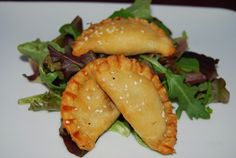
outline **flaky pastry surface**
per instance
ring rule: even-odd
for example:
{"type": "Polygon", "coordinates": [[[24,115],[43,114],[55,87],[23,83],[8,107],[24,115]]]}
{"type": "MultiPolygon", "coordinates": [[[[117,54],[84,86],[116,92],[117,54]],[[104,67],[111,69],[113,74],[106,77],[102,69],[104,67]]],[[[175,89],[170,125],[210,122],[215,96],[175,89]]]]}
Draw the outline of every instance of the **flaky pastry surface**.
{"type": "Polygon", "coordinates": [[[104,20],[97,24],[93,24],[78,37],[73,47],[73,55],[79,56],[88,52],[88,51],[92,51],[96,53],[102,53],[111,55],[115,55],[122,54],[127,56],[140,54],[147,53],[158,53],[164,56],[168,56],[172,55],[175,51],[174,45],[172,41],[165,33],[165,32],[156,25],[143,19],[133,18],[124,19],[126,18],[115,18],[113,19],[108,19],[104,20]]]}
{"type": "Polygon", "coordinates": [[[110,99],[105,93],[99,86],[94,78],[95,74],[98,64],[102,62],[104,59],[99,59],[90,63],[71,78],[67,85],[62,97],[61,110],[62,123],[63,125],[71,136],[73,141],[76,143],[79,148],[88,151],[92,149],[95,145],[96,141],[114,122],[120,114],[110,99]]]}
{"type": "Polygon", "coordinates": [[[113,101],[118,109],[124,117],[130,124],[138,134],[151,149],[158,151],[163,154],[170,154],[174,153],[174,146],[176,142],[177,122],[176,115],[172,113],[172,107],[171,103],[168,99],[167,93],[165,89],[160,82],[158,76],[153,73],[148,66],[141,64],[137,60],[133,59],[129,59],[123,56],[110,56],[104,61],[100,64],[97,72],[96,73],[96,80],[100,86],[113,101]]]}

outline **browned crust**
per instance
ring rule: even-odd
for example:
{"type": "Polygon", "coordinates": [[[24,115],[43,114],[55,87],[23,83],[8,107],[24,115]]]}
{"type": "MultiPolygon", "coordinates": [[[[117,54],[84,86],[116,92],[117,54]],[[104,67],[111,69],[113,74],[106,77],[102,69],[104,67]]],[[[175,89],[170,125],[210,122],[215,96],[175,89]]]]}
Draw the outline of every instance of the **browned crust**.
{"type": "Polygon", "coordinates": [[[166,129],[164,134],[163,132],[163,137],[158,144],[153,144],[149,145],[152,149],[157,151],[163,154],[171,154],[175,153],[174,146],[175,145],[177,140],[176,136],[177,130],[177,119],[176,115],[172,112],[172,105],[170,101],[169,100],[167,92],[165,88],[161,83],[157,75],[147,66],[141,63],[135,59],[129,59],[122,55],[118,55],[120,56],[110,56],[100,64],[100,66],[98,70],[99,71],[109,70],[111,66],[121,70],[130,70],[136,73],[145,77],[151,81],[157,90],[162,102],[164,106],[164,110],[166,118],[166,129]]]}
{"type": "Polygon", "coordinates": [[[78,146],[86,146],[92,149],[94,145],[93,143],[89,142],[90,137],[84,137],[82,141],[81,139],[79,131],[75,131],[73,125],[74,118],[69,118],[65,115],[67,111],[74,110],[73,107],[67,106],[66,99],[73,99],[76,97],[70,89],[73,89],[72,85],[75,84],[79,87],[81,83],[82,84],[88,80],[95,77],[97,71],[103,71],[109,69],[108,65],[114,67],[121,70],[123,69],[127,69],[139,74],[140,75],[144,76],[151,81],[157,90],[160,96],[162,102],[164,106],[165,115],[167,119],[166,120],[166,129],[163,137],[158,144],[153,144],[149,147],[163,154],[171,154],[175,153],[174,146],[177,140],[176,136],[177,130],[177,119],[176,115],[172,112],[172,105],[168,98],[168,95],[165,88],[161,83],[157,75],[147,66],[141,63],[135,59],[129,59],[122,55],[116,56],[110,56],[106,58],[97,59],[87,65],[87,66],[74,76],[71,79],[68,83],[68,87],[66,89],[63,94],[61,108],[61,114],[62,118],[67,117],[62,121],[63,125],[71,135],[73,140],[77,143],[78,146]],[[78,142],[87,142],[87,144],[78,144],[78,142]]]}
{"type": "MultiPolygon", "coordinates": [[[[85,133],[81,133],[80,129],[77,128],[77,118],[73,115],[71,115],[71,111],[72,113],[79,107],[74,107],[72,104],[75,99],[77,99],[78,95],[78,90],[82,87],[80,86],[84,84],[89,80],[94,79],[94,73],[95,73],[99,63],[100,63],[105,59],[98,59],[90,63],[84,68],[72,77],[67,84],[67,86],[62,96],[61,109],[62,125],[68,132],[71,136],[72,140],[76,143],[79,148],[85,150],[89,151],[90,150],[95,146],[96,139],[92,138],[85,133]]],[[[109,99],[108,96],[107,99],[109,99]]]]}
{"type": "MultiPolygon", "coordinates": [[[[77,48],[79,48],[81,43],[85,43],[90,40],[90,38],[94,36],[99,29],[100,28],[107,24],[111,24],[115,22],[118,22],[122,20],[128,20],[130,24],[131,23],[142,24],[149,27],[150,29],[154,31],[161,37],[167,37],[166,33],[154,23],[151,23],[144,19],[136,18],[127,18],[127,19],[119,17],[117,17],[112,19],[110,18],[103,20],[100,22],[95,24],[91,24],[89,28],[83,31],[82,34],[78,37],[73,45],[73,55],[78,56],[79,56],[88,52],[89,51],[88,49],[83,47],[81,50],[81,48],[77,50],[77,48]],[[87,51],[85,51],[86,49],[87,51]]],[[[164,53],[160,52],[159,53],[164,56],[170,56],[174,54],[176,50],[175,49],[174,45],[173,45],[168,48],[168,53],[164,53]]],[[[145,53],[151,53],[149,52],[142,52],[145,53]]],[[[100,52],[94,52],[97,53],[102,53],[100,52]]],[[[102,52],[105,53],[107,52],[102,52]]],[[[169,40],[171,40],[170,38],[169,40]]],[[[124,53],[123,55],[125,55],[124,53]]]]}

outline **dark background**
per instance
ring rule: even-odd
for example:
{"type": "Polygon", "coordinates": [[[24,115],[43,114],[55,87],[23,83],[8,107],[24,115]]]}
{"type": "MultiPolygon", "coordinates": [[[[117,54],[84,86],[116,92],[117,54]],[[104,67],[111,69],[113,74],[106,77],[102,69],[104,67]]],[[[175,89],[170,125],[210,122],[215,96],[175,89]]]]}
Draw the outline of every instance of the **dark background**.
{"type": "MultiPolygon", "coordinates": [[[[174,5],[191,6],[211,7],[224,8],[230,9],[236,11],[236,0],[152,0],[152,3],[155,4],[163,4],[174,5]]],[[[68,2],[70,1],[77,2],[75,1],[82,2],[109,2],[113,3],[120,2],[127,2],[131,3],[134,1],[132,0],[68,0],[68,2]]],[[[44,0],[37,0],[40,1],[46,1],[44,0]]],[[[65,0],[58,0],[61,1],[67,1],[65,0]]]]}
{"type": "MultiPolygon", "coordinates": [[[[193,6],[210,7],[226,8],[229,9],[236,10],[236,0],[152,0],[152,3],[155,4],[164,4],[188,6],[193,6]]],[[[133,0],[81,0],[84,1],[88,1],[101,2],[99,1],[106,2],[133,2],[133,0]]]]}

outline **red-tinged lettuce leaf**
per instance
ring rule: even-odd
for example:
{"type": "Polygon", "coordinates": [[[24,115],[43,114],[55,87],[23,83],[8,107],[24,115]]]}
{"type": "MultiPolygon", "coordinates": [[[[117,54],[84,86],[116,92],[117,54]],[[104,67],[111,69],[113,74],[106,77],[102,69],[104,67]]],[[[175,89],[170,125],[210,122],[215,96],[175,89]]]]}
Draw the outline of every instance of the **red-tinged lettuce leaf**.
{"type": "Polygon", "coordinates": [[[39,76],[40,75],[39,70],[39,66],[38,65],[34,60],[30,59],[29,58],[29,62],[33,71],[33,74],[29,75],[25,74],[22,75],[25,77],[30,81],[35,81],[39,76]]]}
{"type": "Polygon", "coordinates": [[[66,129],[61,126],[59,129],[59,133],[60,135],[63,139],[64,143],[67,148],[68,151],[73,154],[80,157],[83,157],[88,151],[80,149],[72,139],[68,132],[67,133],[66,129]]]}
{"type": "Polygon", "coordinates": [[[212,85],[212,102],[217,102],[228,103],[230,97],[230,93],[229,92],[226,88],[226,83],[224,79],[222,78],[217,79],[213,80],[212,85]]]}
{"type": "Polygon", "coordinates": [[[63,73],[64,77],[64,78],[69,79],[75,72],[79,71],[81,67],[83,67],[84,64],[79,61],[78,60],[76,57],[72,56],[72,54],[68,53],[64,53],[60,52],[56,49],[50,45],[48,47],[50,57],[51,57],[53,63],[60,63],[60,67],[59,70],[63,73]]]}
{"type": "Polygon", "coordinates": [[[181,55],[182,56],[183,53],[188,50],[188,40],[187,42],[188,38],[187,33],[186,31],[183,31],[182,36],[175,38],[174,40],[176,47],[176,51],[175,55],[178,59],[181,55]]]}
{"type": "Polygon", "coordinates": [[[51,58],[53,63],[59,62],[60,64],[60,70],[64,75],[65,79],[67,80],[74,74],[80,70],[80,69],[93,60],[96,59],[96,55],[94,53],[90,52],[79,57],[76,57],[72,55],[71,51],[66,51],[68,52],[63,53],[59,51],[50,45],[48,47],[50,56],[51,58]]]}
{"type": "Polygon", "coordinates": [[[208,80],[211,80],[216,79],[217,75],[218,76],[216,68],[216,66],[219,61],[218,59],[215,59],[211,57],[201,54],[200,54],[193,52],[184,52],[183,57],[192,58],[194,58],[198,60],[200,67],[200,72],[204,74],[208,80]]]}
{"type": "Polygon", "coordinates": [[[47,48],[48,42],[45,42],[38,39],[35,40],[30,42],[26,42],[19,45],[18,46],[17,48],[20,53],[25,57],[26,57],[31,65],[33,72],[33,74],[29,75],[23,74],[23,76],[27,78],[29,81],[33,81],[37,79],[38,78],[40,73],[39,72],[39,67],[43,62],[45,58],[48,54],[48,50],[47,48]]]}
{"type": "Polygon", "coordinates": [[[205,75],[200,72],[194,72],[192,73],[187,73],[185,77],[185,82],[189,84],[189,85],[193,85],[205,82],[206,80],[207,82],[207,79],[205,75]]]}
{"type": "Polygon", "coordinates": [[[188,85],[184,83],[184,79],[182,76],[173,74],[168,72],[167,76],[168,92],[169,96],[173,99],[177,99],[179,105],[176,111],[178,117],[179,119],[183,111],[185,111],[191,120],[192,119],[194,118],[199,119],[197,118],[209,119],[210,117],[210,115],[207,110],[204,104],[202,104],[199,100],[195,98],[195,96],[197,93],[197,88],[189,86],[188,85]]]}

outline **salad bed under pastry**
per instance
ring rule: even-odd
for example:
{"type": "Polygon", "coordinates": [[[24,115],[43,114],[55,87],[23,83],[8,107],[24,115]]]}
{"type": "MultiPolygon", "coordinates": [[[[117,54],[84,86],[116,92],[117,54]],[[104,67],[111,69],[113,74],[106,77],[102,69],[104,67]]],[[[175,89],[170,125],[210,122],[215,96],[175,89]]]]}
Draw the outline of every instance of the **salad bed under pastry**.
{"type": "Polygon", "coordinates": [[[209,119],[212,110],[208,105],[213,102],[220,102],[227,103],[229,99],[229,93],[226,88],[226,84],[223,78],[218,77],[216,66],[219,60],[197,53],[188,51],[187,36],[185,31],[181,37],[173,38],[170,29],[162,23],[159,19],[152,17],[150,9],[151,0],[136,0],[130,7],[116,11],[109,17],[97,24],[93,24],[87,29],[83,29],[82,19],[78,16],[69,24],[63,25],[60,29],[60,35],[51,41],[42,41],[38,39],[34,41],[24,43],[18,46],[18,50],[25,56],[27,56],[34,72],[32,75],[23,75],[31,81],[38,81],[48,86],[48,92],[30,97],[19,99],[19,104],[30,104],[29,110],[38,111],[42,110],[55,111],[61,111],[62,123],[60,133],[70,152],[80,156],[91,150],[100,136],[107,130],[116,131],[127,137],[131,132],[136,137],[138,142],[164,154],[171,154],[175,152],[174,147],[176,142],[177,118],[180,118],[183,111],[192,119],[209,119]],[[177,102],[176,107],[170,102],[177,102]],[[175,113],[172,112],[175,107],[175,113]]]}

